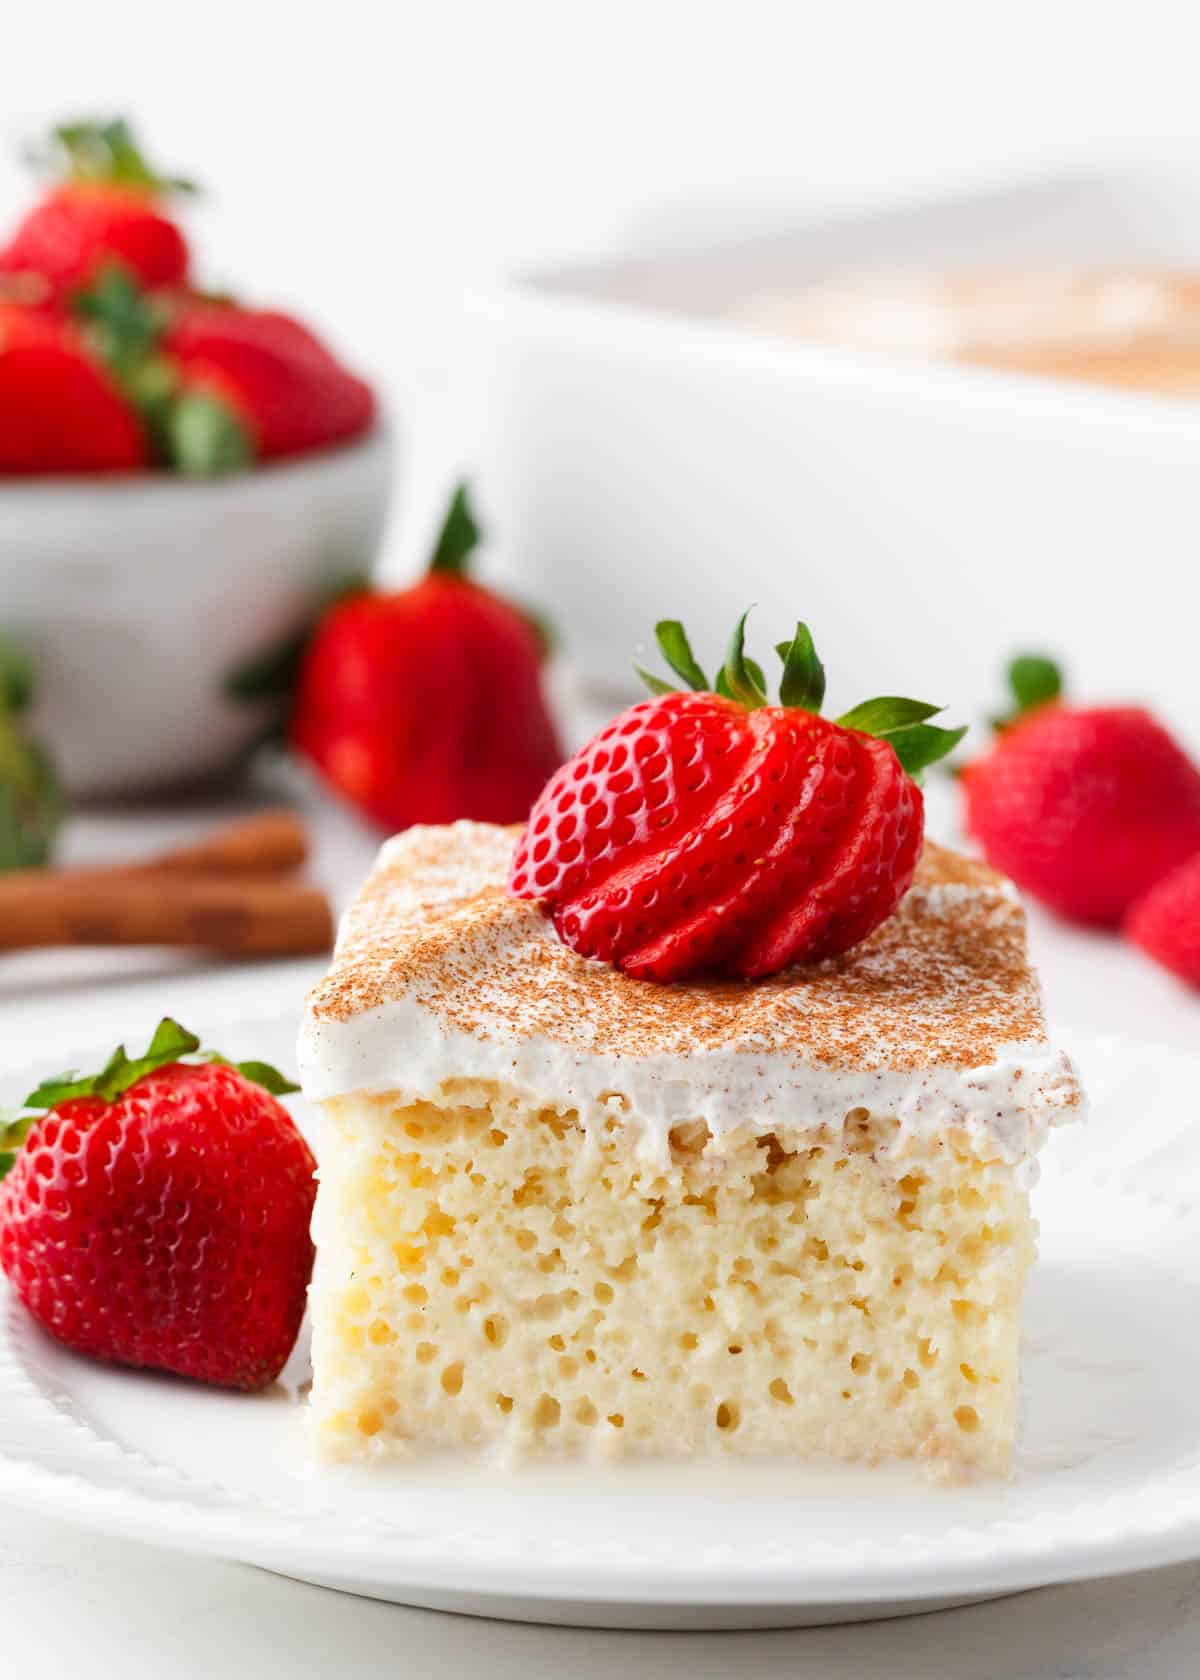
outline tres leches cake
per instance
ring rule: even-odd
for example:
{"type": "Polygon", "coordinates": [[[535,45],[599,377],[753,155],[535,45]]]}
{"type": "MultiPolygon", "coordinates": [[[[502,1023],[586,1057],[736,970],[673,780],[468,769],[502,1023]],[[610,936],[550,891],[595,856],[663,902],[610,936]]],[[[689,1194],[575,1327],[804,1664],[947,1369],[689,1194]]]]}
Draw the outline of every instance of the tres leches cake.
{"type": "MultiPolygon", "coordinates": [[[[706,972],[664,985],[572,948],[541,902],[514,895],[538,856],[538,808],[512,869],[519,830],[471,823],[412,829],[388,842],[342,928],[330,975],[310,995],[301,1046],[302,1082],[324,1111],[312,1294],[314,1436],[325,1455],[370,1458],[400,1447],[539,1449],[565,1455],[775,1455],[922,1460],[943,1468],[1005,1472],[1016,1432],[1021,1298],[1037,1232],[1028,1206],[1036,1153],[1052,1124],[1075,1115],[1081,1096],[1068,1060],[1048,1044],[1038,987],[1026,956],[1023,914],[1010,886],[985,867],[930,844],[900,873],[900,905],[848,951],[751,978],[710,949],[706,972]]],[[[683,711],[699,730],[731,717],[729,699],[698,694],[642,703],[585,749],[585,771],[622,741],[654,779],[653,744],[683,711]]],[[[801,710],[783,747],[818,787],[849,732],[801,710]]],[[[745,770],[774,724],[754,707],[757,732],[730,783],[739,799],[759,781],[745,770]]],[[[887,830],[902,851],[916,789],[887,830]]],[[[791,878],[772,883],[772,911],[791,878]]]]}

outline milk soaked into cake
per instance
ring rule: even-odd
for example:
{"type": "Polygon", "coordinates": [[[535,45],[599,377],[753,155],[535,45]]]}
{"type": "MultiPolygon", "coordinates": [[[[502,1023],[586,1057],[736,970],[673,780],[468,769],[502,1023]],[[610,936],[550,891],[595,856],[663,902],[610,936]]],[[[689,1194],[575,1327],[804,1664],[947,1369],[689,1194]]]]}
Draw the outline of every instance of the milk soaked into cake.
{"type": "Polygon", "coordinates": [[[1009,885],[984,867],[929,844],[899,910],[845,956],[752,981],[699,979],[659,987],[574,953],[539,909],[504,890],[516,830],[460,823],[410,831],[388,842],[343,927],[330,975],[310,996],[301,1047],[303,1085],[323,1109],[313,1320],[312,1434],[322,1455],[373,1460],[426,1447],[588,1457],[756,1455],[921,1461],[945,1469],[1005,1473],[1016,1435],[1021,1297],[1037,1234],[1029,1203],[1036,1154],[1050,1127],[1077,1114],[1081,1095],[1068,1059],[1048,1043],[1038,987],[1026,956],[1023,914],[1009,885]]]}

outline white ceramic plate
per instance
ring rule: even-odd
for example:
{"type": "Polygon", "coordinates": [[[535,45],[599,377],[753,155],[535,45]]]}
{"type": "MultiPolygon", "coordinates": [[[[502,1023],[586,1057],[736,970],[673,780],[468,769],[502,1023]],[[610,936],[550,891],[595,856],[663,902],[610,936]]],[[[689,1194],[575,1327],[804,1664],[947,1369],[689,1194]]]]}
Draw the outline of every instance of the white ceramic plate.
{"type": "MultiPolygon", "coordinates": [[[[55,1347],[0,1291],[0,1498],[114,1534],[249,1563],[327,1585],[405,1603],[515,1618],[631,1627],[792,1625],[918,1611],[1045,1584],[1164,1564],[1200,1555],[1200,1129],[1195,1120],[1200,1057],[1095,1037],[1078,1043],[1096,1109],[1092,1125],[1052,1139],[1039,1193],[1043,1253],[1029,1293],[1025,1434],[1011,1485],[937,1488],[901,1471],[763,1469],[717,1475],[673,1470],[533,1470],[516,1478],[443,1464],[377,1475],[313,1469],[304,1455],[302,1390],[307,1368],[303,1346],[274,1394],[249,1399],[88,1364],[55,1347]]],[[[282,1009],[266,1017],[196,1020],[211,1042],[291,1063],[294,1013],[282,1009]]],[[[39,1068],[6,1072],[2,1095],[12,1095],[39,1068]]]]}

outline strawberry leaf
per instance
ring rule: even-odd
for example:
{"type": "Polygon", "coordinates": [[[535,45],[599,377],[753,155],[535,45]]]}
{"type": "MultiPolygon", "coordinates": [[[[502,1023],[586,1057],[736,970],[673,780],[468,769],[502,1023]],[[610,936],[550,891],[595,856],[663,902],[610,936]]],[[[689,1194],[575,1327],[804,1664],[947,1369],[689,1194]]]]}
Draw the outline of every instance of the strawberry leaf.
{"type": "Polygon", "coordinates": [[[156,1028],[146,1053],[146,1059],[162,1062],[177,1059],[181,1056],[199,1049],[200,1042],[199,1038],[170,1017],[164,1017],[156,1028]]]}
{"type": "Polygon", "coordinates": [[[708,680],[696,661],[682,622],[667,620],[656,623],[655,634],[660,650],[667,664],[692,691],[704,691],[709,689],[708,680]]]}
{"type": "Polygon", "coordinates": [[[71,299],[71,310],[85,325],[86,336],[93,350],[121,380],[134,372],[142,360],[159,343],[165,324],[162,308],[138,285],[133,275],[119,262],[108,262],[87,288],[77,291],[71,299]]]}
{"type": "MultiPolygon", "coordinates": [[[[916,780],[923,770],[949,753],[965,734],[967,729],[942,729],[927,722],[943,709],[931,703],[897,696],[878,696],[862,702],[833,721],[840,727],[854,729],[890,742],[903,768],[916,780]]],[[[807,623],[800,621],[791,640],[775,644],[782,666],[779,703],[784,707],[804,710],[819,715],[825,698],[826,674],[807,623]]],[[[766,679],[760,666],[745,653],[746,612],[738,622],[712,689],[718,694],[752,710],[769,705],[766,679]]],[[[660,651],[673,672],[691,689],[707,689],[705,674],[696,661],[681,622],[667,619],[655,627],[660,651]]],[[[633,667],[652,693],[661,695],[679,692],[672,684],[637,665],[633,667]]],[[[1026,676],[1027,685],[1046,687],[1049,679],[1044,670],[1026,676]]]]}
{"type": "Polygon", "coordinates": [[[791,643],[780,643],[777,648],[784,665],[780,686],[780,700],[783,706],[800,709],[819,714],[824,700],[826,681],[824,668],[816,652],[811,633],[807,625],[802,622],[797,624],[795,635],[791,643]]]}
{"type": "Polygon", "coordinates": [[[271,1064],[258,1060],[251,1060],[235,1063],[217,1051],[200,1051],[195,1060],[231,1068],[253,1083],[258,1084],[275,1096],[297,1092],[301,1087],[290,1080],[271,1064]]]}
{"type": "Polygon", "coordinates": [[[195,184],[186,178],[164,176],[150,165],[138,144],[131,127],[123,118],[107,121],[79,120],[59,125],[52,132],[51,146],[34,152],[33,159],[44,166],[56,167],[74,181],[126,186],[157,194],[172,192],[196,192],[195,184]]]}
{"type": "MultiPolygon", "coordinates": [[[[655,629],[656,640],[665,661],[686,688],[695,691],[704,691],[710,688],[707,678],[695,659],[686,631],[680,621],[666,620],[657,622],[655,629]]],[[[658,695],[680,692],[679,686],[664,680],[635,663],[634,671],[652,693],[658,695]]],[[[721,692],[719,680],[716,691],[721,692]]]]}
{"type": "MultiPolygon", "coordinates": [[[[82,323],[89,348],[104,363],[139,416],[158,462],[206,476],[211,470],[213,416],[206,413],[199,419],[192,411],[196,397],[180,390],[179,366],[159,349],[168,318],[163,303],[142,289],[135,276],[120,263],[108,263],[88,287],[73,294],[71,310],[82,323]]],[[[217,400],[207,394],[201,399],[206,409],[217,400]]]]}
{"type": "Polygon", "coordinates": [[[301,1088],[298,1084],[290,1080],[272,1065],[258,1060],[250,1060],[233,1064],[235,1068],[243,1077],[267,1090],[270,1094],[278,1096],[297,1092],[301,1088]]]}
{"type": "Polygon", "coordinates": [[[951,752],[967,732],[966,725],[956,729],[945,729],[921,722],[887,732],[882,736],[892,747],[902,767],[914,780],[918,780],[924,770],[951,752]]]}
{"type": "Polygon", "coordinates": [[[638,677],[646,686],[652,694],[662,695],[680,692],[675,685],[664,680],[649,672],[639,665],[635,664],[633,668],[638,677]]]}
{"type": "Polygon", "coordinates": [[[0,1181],[15,1163],[18,1152],[34,1122],[34,1116],[27,1116],[13,1119],[0,1118],[0,1181]]]}
{"type": "Polygon", "coordinates": [[[45,1110],[75,1098],[94,1094],[97,1076],[82,1077],[71,1071],[45,1079],[24,1101],[23,1108],[45,1110]]]}
{"type": "Polygon", "coordinates": [[[6,635],[0,634],[0,708],[15,716],[26,710],[32,701],[34,690],[34,677],[32,661],[24,649],[6,635]]]}
{"type": "Polygon", "coordinates": [[[1063,690],[1062,671],[1055,662],[1044,655],[1025,654],[1016,656],[1007,667],[1007,683],[1015,703],[1010,711],[991,720],[996,731],[1003,730],[1035,708],[1055,701],[1061,697],[1063,690]]]}
{"type": "MultiPolygon", "coordinates": [[[[766,680],[762,667],[751,656],[745,656],[744,661],[746,669],[752,680],[765,696],[766,692],[766,680]]],[[[727,699],[735,699],[723,667],[718,673],[714,687],[714,691],[727,699]]]]}
{"type": "Polygon", "coordinates": [[[882,696],[862,702],[835,720],[841,726],[876,736],[887,735],[899,728],[924,721],[942,711],[941,707],[923,702],[894,696],[882,696]]]}
{"type": "Polygon", "coordinates": [[[219,1053],[201,1050],[199,1038],[170,1017],[164,1017],[157,1026],[146,1052],[140,1057],[129,1059],[123,1044],[117,1047],[99,1074],[83,1077],[72,1071],[45,1080],[25,1100],[23,1108],[33,1110],[46,1110],[78,1097],[96,1096],[111,1103],[147,1074],[165,1066],[184,1061],[213,1062],[233,1067],[247,1079],[262,1086],[276,1096],[300,1089],[271,1065],[260,1061],[233,1063],[219,1053]]]}
{"type": "Polygon", "coordinates": [[[1063,690],[1062,672],[1055,662],[1042,655],[1021,655],[1013,659],[1008,668],[1009,684],[1018,705],[1023,711],[1059,698],[1063,690]]]}
{"type": "MultiPolygon", "coordinates": [[[[65,809],[65,801],[49,755],[38,741],[28,738],[5,703],[5,676],[0,670],[0,870],[41,866],[48,862],[65,809]]],[[[11,669],[11,693],[21,706],[26,703],[28,674],[14,665],[11,669]]],[[[5,655],[0,649],[0,666],[5,655]]]]}
{"type": "Polygon", "coordinates": [[[467,485],[460,483],[454,492],[429,567],[429,572],[465,576],[468,570],[467,560],[480,542],[482,534],[470,507],[467,485]]]}
{"type": "Polygon", "coordinates": [[[749,709],[759,709],[767,704],[764,679],[760,668],[746,658],[744,650],[745,626],[749,611],[742,614],[736,625],[728,647],[725,663],[718,678],[717,691],[726,695],[749,709]]]}
{"type": "Polygon", "coordinates": [[[194,389],[183,393],[170,405],[165,418],[163,441],[167,464],[186,476],[213,477],[245,469],[254,463],[255,447],[249,430],[227,401],[211,393],[194,389]]]}

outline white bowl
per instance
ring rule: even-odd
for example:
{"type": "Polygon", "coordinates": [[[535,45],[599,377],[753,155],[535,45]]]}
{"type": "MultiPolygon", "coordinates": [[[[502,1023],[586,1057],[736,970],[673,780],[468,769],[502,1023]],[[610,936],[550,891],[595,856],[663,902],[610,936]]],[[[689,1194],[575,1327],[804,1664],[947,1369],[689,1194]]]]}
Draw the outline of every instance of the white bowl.
{"type": "Polygon", "coordinates": [[[566,650],[592,689],[624,679],[637,643],[647,645],[656,618],[684,618],[702,664],[712,664],[741,608],[757,601],[747,644],[758,654],[807,618],[829,670],[834,710],[869,693],[912,693],[953,706],[955,719],[994,707],[1004,658],[1027,646],[1060,654],[1077,695],[1151,700],[1187,735],[1200,742],[1200,694],[1195,653],[1200,591],[1200,403],[782,339],[737,318],[739,302],[848,271],[919,272],[966,266],[1200,265],[1200,172],[1179,168],[1063,176],[987,193],[834,219],[764,214],[752,239],[734,217],[711,216],[655,238],[649,223],[625,256],[596,265],[523,277],[481,301],[485,339],[479,485],[487,523],[503,537],[506,582],[564,625],[566,650]]]}
{"type": "Polygon", "coordinates": [[[265,708],[236,702],[225,691],[231,674],[299,629],[324,591],[342,575],[369,570],[379,546],[391,488],[394,437],[385,426],[355,444],[215,481],[199,482],[163,475],[114,480],[92,478],[0,480],[0,627],[27,648],[35,662],[38,687],[33,726],[52,749],[67,787],[76,794],[124,794],[186,784],[226,769],[264,725],[265,708]]]}

